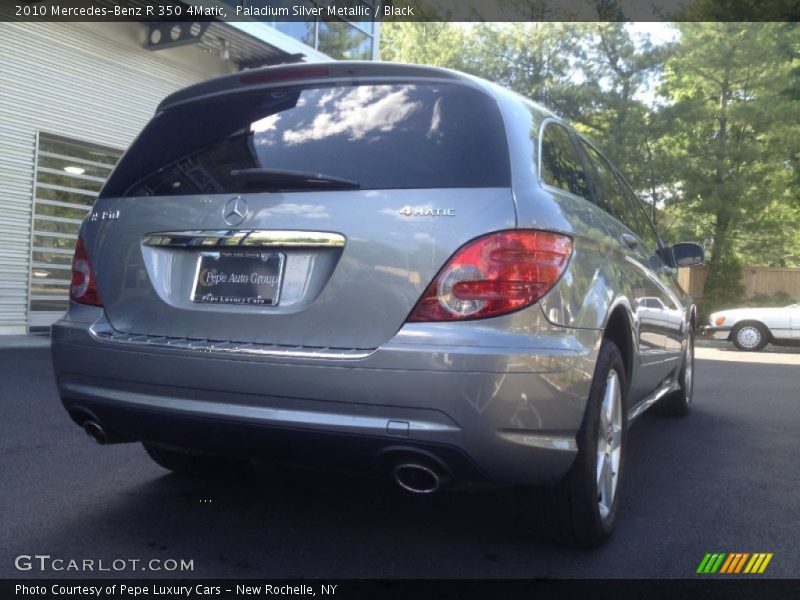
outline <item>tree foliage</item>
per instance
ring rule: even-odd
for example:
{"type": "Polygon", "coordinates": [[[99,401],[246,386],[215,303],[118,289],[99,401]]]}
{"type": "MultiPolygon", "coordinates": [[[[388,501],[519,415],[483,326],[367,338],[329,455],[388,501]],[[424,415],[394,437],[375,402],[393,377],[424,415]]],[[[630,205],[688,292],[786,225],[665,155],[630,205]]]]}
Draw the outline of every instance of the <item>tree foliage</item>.
{"type": "Polygon", "coordinates": [[[456,68],[505,85],[564,116],[600,145],[651,207],[659,229],[668,240],[695,239],[707,245],[710,269],[705,292],[706,304],[718,305],[735,302],[741,291],[738,278],[739,265],[800,266],[800,42],[800,27],[792,23],[677,23],[677,42],[654,44],[618,21],[587,23],[517,23],[481,24],[465,27],[450,23],[386,23],[383,28],[382,59],[456,68]]]}
{"type": "Polygon", "coordinates": [[[710,23],[680,23],[681,41],[673,55],[664,63],[664,82],[661,92],[671,103],[660,114],[671,125],[664,135],[683,170],[671,172],[673,180],[680,183],[682,193],[676,200],[684,231],[709,241],[709,277],[706,283],[705,298],[712,303],[738,300],[737,278],[729,274],[743,258],[752,264],[785,264],[800,261],[792,252],[797,245],[797,204],[796,161],[791,159],[796,150],[800,104],[787,92],[795,52],[790,41],[798,32],[794,26],[781,24],[710,23]]]}

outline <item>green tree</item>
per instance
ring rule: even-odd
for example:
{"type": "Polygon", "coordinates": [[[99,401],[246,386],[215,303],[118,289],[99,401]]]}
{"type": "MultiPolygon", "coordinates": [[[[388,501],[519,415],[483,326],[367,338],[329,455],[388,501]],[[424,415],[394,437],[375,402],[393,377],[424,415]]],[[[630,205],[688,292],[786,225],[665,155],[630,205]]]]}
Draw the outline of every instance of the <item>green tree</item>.
{"type": "Polygon", "coordinates": [[[385,60],[416,63],[459,69],[506,86],[570,118],[575,118],[585,104],[582,100],[583,87],[574,81],[574,75],[581,69],[577,66],[581,59],[579,24],[559,23],[507,23],[477,24],[466,29],[450,23],[418,23],[386,22],[382,30],[381,57],[385,60]]]}
{"type": "MultiPolygon", "coordinates": [[[[624,22],[590,23],[583,32],[584,57],[583,68],[586,85],[591,91],[592,102],[578,118],[590,136],[602,141],[602,149],[626,176],[633,187],[654,207],[662,203],[667,192],[663,187],[664,155],[659,141],[665,132],[661,122],[652,118],[653,110],[641,94],[648,89],[652,80],[657,77],[664,61],[672,49],[671,45],[654,46],[649,39],[635,40],[624,22]]],[[[655,217],[655,210],[651,207],[651,214],[655,217]]]]}
{"type": "Polygon", "coordinates": [[[481,24],[474,27],[467,40],[467,50],[464,67],[469,72],[506,86],[568,118],[577,119],[587,104],[587,88],[580,79],[581,63],[584,57],[580,42],[584,25],[568,23],[503,23],[499,24],[481,24]]]}
{"type": "Polygon", "coordinates": [[[704,295],[706,308],[739,301],[742,289],[739,283],[739,265],[742,257],[759,262],[785,252],[784,244],[795,235],[789,227],[778,225],[770,215],[785,215],[798,189],[786,186],[792,176],[791,149],[796,138],[800,105],[786,93],[793,57],[791,40],[797,33],[796,27],[783,24],[710,23],[681,23],[679,27],[682,39],[665,66],[665,78],[662,93],[671,105],[658,112],[658,117],[670,125],[665,137],[680,169],[671,174],[681,194],[673,203],[674,211],[683,221],[682,229],[710,241],[709,274],[704,295]],[[763,248],[763,238],[755,248],[753,234],[760,231],[768,235],[772,249],[763,248]]]}
{"type": "Polygon", "coordinates": [[[463,69],[466,47],[464,30],[454,24],[446,22],[406,22],[388,21],[383,24],[381,32],[381,60],[412,63],[458,69],[463,69]]]}

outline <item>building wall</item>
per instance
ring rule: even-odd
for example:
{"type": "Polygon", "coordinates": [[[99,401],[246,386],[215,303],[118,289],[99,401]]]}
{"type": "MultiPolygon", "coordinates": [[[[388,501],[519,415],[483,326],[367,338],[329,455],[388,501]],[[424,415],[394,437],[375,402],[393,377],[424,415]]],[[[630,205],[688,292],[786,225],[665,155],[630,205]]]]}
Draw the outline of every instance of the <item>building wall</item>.
{"type": "Polygon", "coordinates": [[[234,65],[194,46],[151,52],[141,47],[146,33],[145,26],[137,23],[103,24],[67,23],[0,23],[0,37],[3,41],[3,51],[0,55],[0,271],[3,275],[0,285],[0,334],[26,333],[26,323],[36,142],[37,131],[54,134],[123,150],[146,123],[163,97],[180,88],[235,69],[234,65]]]}

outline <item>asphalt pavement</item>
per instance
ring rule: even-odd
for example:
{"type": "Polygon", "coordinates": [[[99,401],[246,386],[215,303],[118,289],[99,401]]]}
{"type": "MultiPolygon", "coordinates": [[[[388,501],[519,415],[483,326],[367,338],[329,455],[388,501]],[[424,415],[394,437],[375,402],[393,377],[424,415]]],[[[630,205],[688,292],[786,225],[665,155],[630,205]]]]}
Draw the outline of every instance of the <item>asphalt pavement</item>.
{"type": "Polygon", "coordinates": [[[96,446],[65,415],[53,384],[48,350],[41,343],[0,350],[0,577],[152,576],[259,578],[691,578],[707,552],[767,552],[775,554],[764,575],[739,577],[797,577],[800,564],[800,459],[798,428],[800,421],[800,350],[742,355],[726,346],[698,349],[695,407],[688,420],[646,414],[632,427],[618,530],[603,548],[579,552],[531,538],[518,525],[519,496],[506,489],[446,492],[430,497],[412,497],[383,482],[288,466],[261,465],[240,478],[211,481],[176,477],[152,463],[138,444],[96,446]],[[17,570],[17,556],[38,554],[66,560],[102,560],[107,568],[113,560],[192,560],[193,571],[176,573],[124,568],[121,572],[93,572],[17,570]]]}

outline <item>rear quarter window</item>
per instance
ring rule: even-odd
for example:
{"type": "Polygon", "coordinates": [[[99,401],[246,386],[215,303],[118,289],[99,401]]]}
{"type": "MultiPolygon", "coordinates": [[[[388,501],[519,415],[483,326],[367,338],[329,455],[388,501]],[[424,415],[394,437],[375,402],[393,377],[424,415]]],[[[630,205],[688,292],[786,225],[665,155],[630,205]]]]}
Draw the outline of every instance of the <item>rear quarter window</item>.
{"type": "Polygon", "coordinates": [[[587,178],[577,151],[572,142],[566,128],[556,123],[548,123],[545,127],[542,137],[541,148],[541,160],[540,165],[542,182],[550,186],[564,190],[587,199],[591,199],[587,178]]]}
{"type": "Polygon", "coordinates": [[[100,196],[176,195],[260,191],[231,176],[231,171],[257,168],[312,172],[359,182],[361,189],[491,187],[509,187],[510,171],[505,129],[497,104],[489,95],[463,85],[404,83],[387,85],[340,85],[321,87],[289,87],[265,91],[229,94],[212,100],[196,101],[166,109],[151,121],[121,161],[104,188],[100,196]]]}

